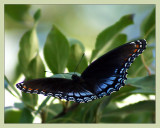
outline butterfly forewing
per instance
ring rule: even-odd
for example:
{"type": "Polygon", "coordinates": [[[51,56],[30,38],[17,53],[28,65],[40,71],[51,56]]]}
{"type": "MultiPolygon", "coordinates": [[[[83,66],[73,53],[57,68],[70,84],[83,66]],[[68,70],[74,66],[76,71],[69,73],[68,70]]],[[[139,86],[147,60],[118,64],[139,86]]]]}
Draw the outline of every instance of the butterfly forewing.
{"type": "Polygon", "coordinates": [[[110,95],[111,92],[119,90],[120,87],[124,85],[124,80],[126,80],[127,71],[130,66],[133,62],[136,57],[143,52],[143,51],[146,47],[146,41],[144,40],[139,40],[131,42],[130,42],[123,45],[107,53],[90,64],[88,68],[82,73],[81,77],[88,82],[87,83],[87,84],[90,91],[94,93],[99,97],[105,96],[106,95],[110,95]]]}

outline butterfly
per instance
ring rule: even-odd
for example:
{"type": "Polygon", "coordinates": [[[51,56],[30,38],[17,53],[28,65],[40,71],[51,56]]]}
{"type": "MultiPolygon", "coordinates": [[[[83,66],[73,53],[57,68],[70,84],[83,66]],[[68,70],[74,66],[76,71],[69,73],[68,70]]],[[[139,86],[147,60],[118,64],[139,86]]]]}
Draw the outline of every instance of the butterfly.
{"type": "Polygon", "coordinates": [[[127,43],[116,48],[105,54],[96,60],[91,63],[83,72],[80,76],[79,76],[75,74],[72,75],[71,79],[61,78],[43,78],[26,81],[16,84],[16,87],[26,93],[38,94],[42,94],[46,96],[51,96],[69,101],[74,101],[80,103],[85,103],[106,96],[110,95],[113,92],[118,91],[121,87],[125,85],[125,80],[127,80],[127,71],[137,56],[138,56],[143,52],[147,45],[146,40],[142,39],[138,40],[127,43]]]}

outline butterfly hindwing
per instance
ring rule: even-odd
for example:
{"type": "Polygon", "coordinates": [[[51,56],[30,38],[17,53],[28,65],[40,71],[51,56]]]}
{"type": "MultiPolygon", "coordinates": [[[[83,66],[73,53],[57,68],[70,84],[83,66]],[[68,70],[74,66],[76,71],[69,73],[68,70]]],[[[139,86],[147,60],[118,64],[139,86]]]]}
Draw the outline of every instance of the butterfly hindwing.
{"type": "Polygon", "coordinates": [[[35,79],[27,81],[26,81],[19,83],[16,85],[17,87],[18,88],[24,92],[28,93],[37,94],[42,94],[46,96],[51,96],[56,97],[62,99],[64,99],[68,101],[73,101],[77,102],[82,103],[86,102],[91,101],[96,98],[97,98],[94,94],[87,90],[83,88],[82,87],[84,83],[80,83],[76,81],[70,80],[72,79],[58,78],[42,78],[40,79],[35,79]]]}

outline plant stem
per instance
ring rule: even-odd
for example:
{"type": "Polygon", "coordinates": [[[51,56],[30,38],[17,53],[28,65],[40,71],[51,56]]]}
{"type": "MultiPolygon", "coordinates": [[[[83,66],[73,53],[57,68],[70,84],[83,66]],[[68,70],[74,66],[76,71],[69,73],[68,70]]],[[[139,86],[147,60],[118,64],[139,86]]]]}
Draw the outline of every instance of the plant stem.
{"type": "Polygon", "coordinates": [[[150,72],[149,68],[145,62],[143,54],[141,55],[141,59],[148,73],[148,75],[151,75],[151,70],[150,72]]]}

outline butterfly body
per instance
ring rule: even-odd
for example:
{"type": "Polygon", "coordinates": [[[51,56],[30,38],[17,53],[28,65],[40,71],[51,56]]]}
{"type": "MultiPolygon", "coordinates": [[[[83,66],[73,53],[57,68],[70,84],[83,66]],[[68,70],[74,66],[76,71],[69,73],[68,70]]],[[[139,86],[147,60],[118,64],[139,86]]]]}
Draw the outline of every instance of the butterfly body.
{"type": "Polygon", "coordinates": [[[61,99],[65,99],[69,101],[74,101],[80,103],[85,103],[104,96],[110,95],[112,92],[117,91],[125,84],[125,80],[127,79],[127,71],[130,66],[134,61],[134,60],[137,56],[141,54],[146,47],[146,41],[144,40],[138,40],[136,41],[127,43],[117,48],[110,51],[91,63],[84,71],[81,75],[82,76],[78,76],[75,74],[72,75],[71,79],[59,78],[44,78],[27,81],[22,82],[17,84],[17,88],[18,88],[24,92],[43,94],[47,96],[51,96],[56,97],[61,99]]]}

